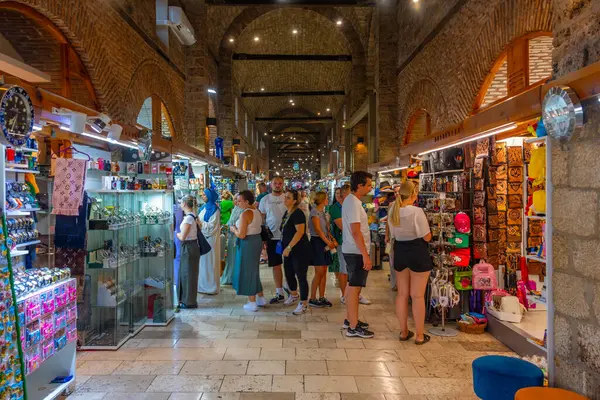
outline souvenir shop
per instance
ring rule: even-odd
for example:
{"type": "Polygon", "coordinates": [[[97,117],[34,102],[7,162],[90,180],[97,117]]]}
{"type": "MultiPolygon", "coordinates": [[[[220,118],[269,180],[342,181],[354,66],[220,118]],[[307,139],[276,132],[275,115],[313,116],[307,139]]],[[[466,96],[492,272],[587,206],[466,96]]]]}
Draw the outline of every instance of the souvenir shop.
{"type": "MultiPolygon", "coordinates": [[[[551,192],[550,173],[550,145],[540,116],[541,100],[537,111],[528,111],[514,116],[514,122],[507,122],[502,110],[484,111],[428,139],[402,148],[403,161],[392,165],[375,165],[380,192],[403,179],[412,179],[419,187],[418,205],[425,210],[433,236],[429,248],[435,266],[428,289],[428,320],[434,324],[430,334],[455,337],[459,330],[471,333],[488,331],[521,356],[546,356],[552,329],[551,281],[551,238],[551,228],[545,222],[552,217],[548,197],[551,192]]],[[[538,86],[536,95],[541,99],[541,90],[538,86]]]]}

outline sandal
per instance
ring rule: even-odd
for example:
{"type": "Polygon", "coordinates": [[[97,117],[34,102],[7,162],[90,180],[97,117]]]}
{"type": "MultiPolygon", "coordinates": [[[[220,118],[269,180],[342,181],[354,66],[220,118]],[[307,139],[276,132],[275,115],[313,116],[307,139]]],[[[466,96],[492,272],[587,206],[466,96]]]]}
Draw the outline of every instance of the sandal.
{"type": "Polygon", "coordinates": [[[416,341],[415,339],[415,344],[418,345],[422,345],[430,341],[431,337],[429,335],[425,334],[424,335],[424,339],[421,341],[416,341]]]}
{"type": "Polygon", "coordinates": [[[403,338],[402,336],[399,337],[399,341],[407,341],[414,336],[414,334],[413,332],[409,330],[407,336],[403,338]]]}

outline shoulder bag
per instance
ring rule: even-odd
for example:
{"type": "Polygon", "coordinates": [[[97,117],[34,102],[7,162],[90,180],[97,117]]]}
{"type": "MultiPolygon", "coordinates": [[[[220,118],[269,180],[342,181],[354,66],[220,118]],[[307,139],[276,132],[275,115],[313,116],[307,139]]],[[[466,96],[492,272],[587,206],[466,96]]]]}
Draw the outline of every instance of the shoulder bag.
{"type": "Polygon", "coordinates": [[[196,223],[197,229],[197,240],[200,251],[200,255],[202,256],[208,254],[212,249],[212,248],[203,234],[202,235],[201,229],[197,221],[197,217],[192,213],[185,215],[188,216],[188,215],[193,217],[196,223]]]}

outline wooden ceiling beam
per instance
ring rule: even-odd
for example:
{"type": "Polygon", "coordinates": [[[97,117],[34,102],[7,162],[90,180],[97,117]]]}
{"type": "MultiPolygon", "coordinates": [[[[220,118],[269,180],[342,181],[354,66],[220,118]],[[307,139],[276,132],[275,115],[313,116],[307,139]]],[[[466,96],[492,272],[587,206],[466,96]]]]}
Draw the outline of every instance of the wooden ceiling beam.
{"type": "Polygon", "coordinates": [[[263,5],[271,5],[280,7],[285,6],[323,6],[330,7],[334,6],[339,7],[375,7],[375,0],[288,0],[284,1],[280,0],[206,0],[206,3],[212,6],[240,6],[263,5]]]}
{"type": "Polygon", "coordinates": [[[298,97],[321,96],[345,96],[345,91],[303,91],[281,92],[245,92],[241,94],[242,98],[255,98],[278,97],[298,97]]]}
{"type": "Polygon", "coordinates": [[[310,123],[315,121],[320,122],[334,122],[334,119],[331,117],[321,117],[318,116],[314,117],[256,117],[254,122],[277,122],[282,121],[297,122],[301,122],[310,123]]]}
{"type": "Polygon", "coordinates": [[[269,135],[275,135],[273,136],[280,135],[318,135],[322,132],[316,131],[295,131],[293,132],[269,132],[269,135]]]}
{"type": "Polygon", "coordinates": [[[305,54],[295,55],[297,54],[260,54],[238,53],[234,53],[232,59],[235,61],[309,61],[332,62],[352,62],[352,55],[327,55],[305,54]]]}

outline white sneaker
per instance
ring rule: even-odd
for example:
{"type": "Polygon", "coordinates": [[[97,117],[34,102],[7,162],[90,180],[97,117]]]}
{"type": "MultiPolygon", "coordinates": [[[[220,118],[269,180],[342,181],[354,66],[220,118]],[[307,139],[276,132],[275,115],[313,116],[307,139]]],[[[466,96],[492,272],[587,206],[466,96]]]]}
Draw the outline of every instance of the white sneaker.
{"type": "Polygon", "coordinates": [[[307,310],[307,308],[304,304],[300,303],[299,303],[296,308],[293,312],[294,315],[300,315],[306,312],[307,310]]]}
{"type": "Polygon", "coordinates": [[[341,304],[345,304],[345,297],[343,296],[340,297],[341,304]]]}
{"type": "Polygon", "coordinates": [[[257,296],[256,300],[256,304],[258,307],[262,307],[266,306],[267,302],[264,296],[257,296]]]}
{"type": "Polygon", "coordinates": [[[359,303],[364,305],[368,305],[371,304],[371,301],[361,295],[360,295],[359,299],[359,303]]]}
{"type": "Polygon", "coordinates": [[[295,303],[299,300],[299,296],[295,296],[291,295],[287,297],[288,298],[284,301],[284,305],[287,306],[289,306],[295,303]]]}
{"type": "Polygon", "coordinates": [[[247,302],[243,307],[243,309],[247,311],[256,312],[258,311],[258,307],[256,303],[254,302],[247,302]]]}

